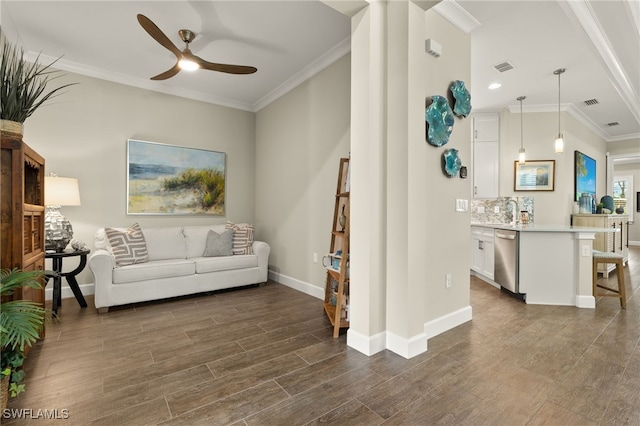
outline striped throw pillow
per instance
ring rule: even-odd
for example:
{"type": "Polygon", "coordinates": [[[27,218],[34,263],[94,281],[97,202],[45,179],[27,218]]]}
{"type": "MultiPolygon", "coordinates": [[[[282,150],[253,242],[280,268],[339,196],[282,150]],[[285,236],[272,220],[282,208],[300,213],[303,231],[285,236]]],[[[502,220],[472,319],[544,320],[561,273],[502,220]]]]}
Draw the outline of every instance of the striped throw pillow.
{"type": "Polygon", "coordinates": [[[143,263],[148,261],[148,252],[144,235],[138,223],[135,223],[126,230],[122,231],[111,228],[104,229],[114,254],[117,267],[139,263],[143,263]]]}
{"type": "Polygon", "coordinates": [[[254,226],[252,225],[241,226],[228,221],[226,224],[226,229],[232,229],[233,231],[232,253],[235,255],[249,254],[253,254],[253,250],[252,247],[254,239],[254,226]]]}

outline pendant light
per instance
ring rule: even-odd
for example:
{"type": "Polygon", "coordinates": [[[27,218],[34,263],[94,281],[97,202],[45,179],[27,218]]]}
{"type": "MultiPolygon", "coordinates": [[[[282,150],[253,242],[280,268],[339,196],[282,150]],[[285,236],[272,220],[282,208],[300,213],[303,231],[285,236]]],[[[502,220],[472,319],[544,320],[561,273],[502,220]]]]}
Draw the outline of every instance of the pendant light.
{"type": "Polygon", "coordinates": [[[522,101],[527,98],[525,97],[527,96],[521,96],[516,99],[520,102],[520,116],[521,138],[521,145],[519,150],[519,154],[518,158],[521,165],[525,164],[526,158],[523,140],[523,116],[522,101]]]}
{"type": "Polygon", "coordinates": [[[564,151],[564,145],[563,134],[561,133],[560,122],[560,78],[561,74],[567,70],[563,68],[561,68],[554,71],[554,75],[558,75],[558,135],[555,141],[555,150],[556,154],[562,154],[564,151]]]}

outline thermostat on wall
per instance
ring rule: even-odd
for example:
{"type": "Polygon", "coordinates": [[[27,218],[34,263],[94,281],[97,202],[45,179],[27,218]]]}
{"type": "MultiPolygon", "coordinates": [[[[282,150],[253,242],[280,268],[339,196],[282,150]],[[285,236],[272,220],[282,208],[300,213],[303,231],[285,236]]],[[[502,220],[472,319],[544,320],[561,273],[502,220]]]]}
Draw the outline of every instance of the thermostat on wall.
{"type": "Polygon", "coordinates": [[[428,38],[425,42],[425,51],[431,55],[437,58],[441,56],[442,51],[442,47],[439,43],[434,40],[428,38]]]}

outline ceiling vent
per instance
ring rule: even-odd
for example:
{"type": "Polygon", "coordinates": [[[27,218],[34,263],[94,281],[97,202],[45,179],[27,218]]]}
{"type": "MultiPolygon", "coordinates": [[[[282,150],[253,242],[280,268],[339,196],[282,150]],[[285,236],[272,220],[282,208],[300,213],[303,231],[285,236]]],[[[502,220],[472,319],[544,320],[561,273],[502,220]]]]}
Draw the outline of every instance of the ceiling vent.
{"type": "Polygon", "coordinates": [[[585,104],[588,106],[590,106],[594,105],[599,104],[599,102],[598,100],[594,98],[594,99],[585,100],[584,103],[585,104]]]}
{"type": "Polygon", "coordinates": [[[615,126],[619,125],[619,122],[611,122],[607,123],[607,126],[612,127],[610,126],[615,126]]]}
{"type": "Polygon", "coordinates": [[[494,68],[498,71],[502,73],[510,70],[514,68],[514,67],[509,61],[505,61],[494,66],[494,68]]]}

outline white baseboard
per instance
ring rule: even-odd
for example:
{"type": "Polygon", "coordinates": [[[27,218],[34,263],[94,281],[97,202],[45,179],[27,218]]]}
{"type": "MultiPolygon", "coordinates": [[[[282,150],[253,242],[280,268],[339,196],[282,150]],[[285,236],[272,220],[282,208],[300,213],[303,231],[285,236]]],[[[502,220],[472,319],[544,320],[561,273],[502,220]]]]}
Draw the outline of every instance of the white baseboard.
{"type": "Polygon", "coordinates": [[[368,356],[371,356],[386,349],[386,333],[382,332],[372,336],[366,336],[353,330],[352,328],[349,328],[347,332],[347,345],[352,348],[368,356]]]}
{"type": "Polygon", "coordinates": [[[471,320],[472,318],[472,309],[471,305],[430,321],[424,324],[424,333],[428,339],[429,339],[471,320]]]}
{"type": "Polygon", "coordinates": [[[325,294],[324,289],[316,286],[288,276],[269,270],[268,277],[272,280],[306,294],[310,295],[319,299],[324,300],[325,294]]]}
{"type": "Polygon", "coordinates": [[[427,351],[427,337],[424,332],[410,338],[401,337],[390,332],[387,332],[387,348],[397,354],[407,359],[411,358],[427,351]]]}
{"type": "Polygon", "coordinates": [[[627,243],[631,246],[640,246],[640,241],[630,241],[627,243]]]}
{"type": "MultiPolygon", "coordinates": [[[[83,295],[93,295],[95,292],[95,286],[93,282],[88,284],[80,284],[79,286],[83,295]]],[[[66,286],[62,286],[61,289],[62,295],[60,296],[64,299],[65,298],[75,297],[70,287],[66,286]]],[[[48,286],[45,290],[45,300],[53,300],[53,290],[52,286],[48,286]]]]}
{"type": "Polygon", "coordinates": [[[594,296],[584,295],[578,295],[576,298],[576,307],[581,308],[588,308],[595,309],[596,305],[595,298],[594,296]]]}

